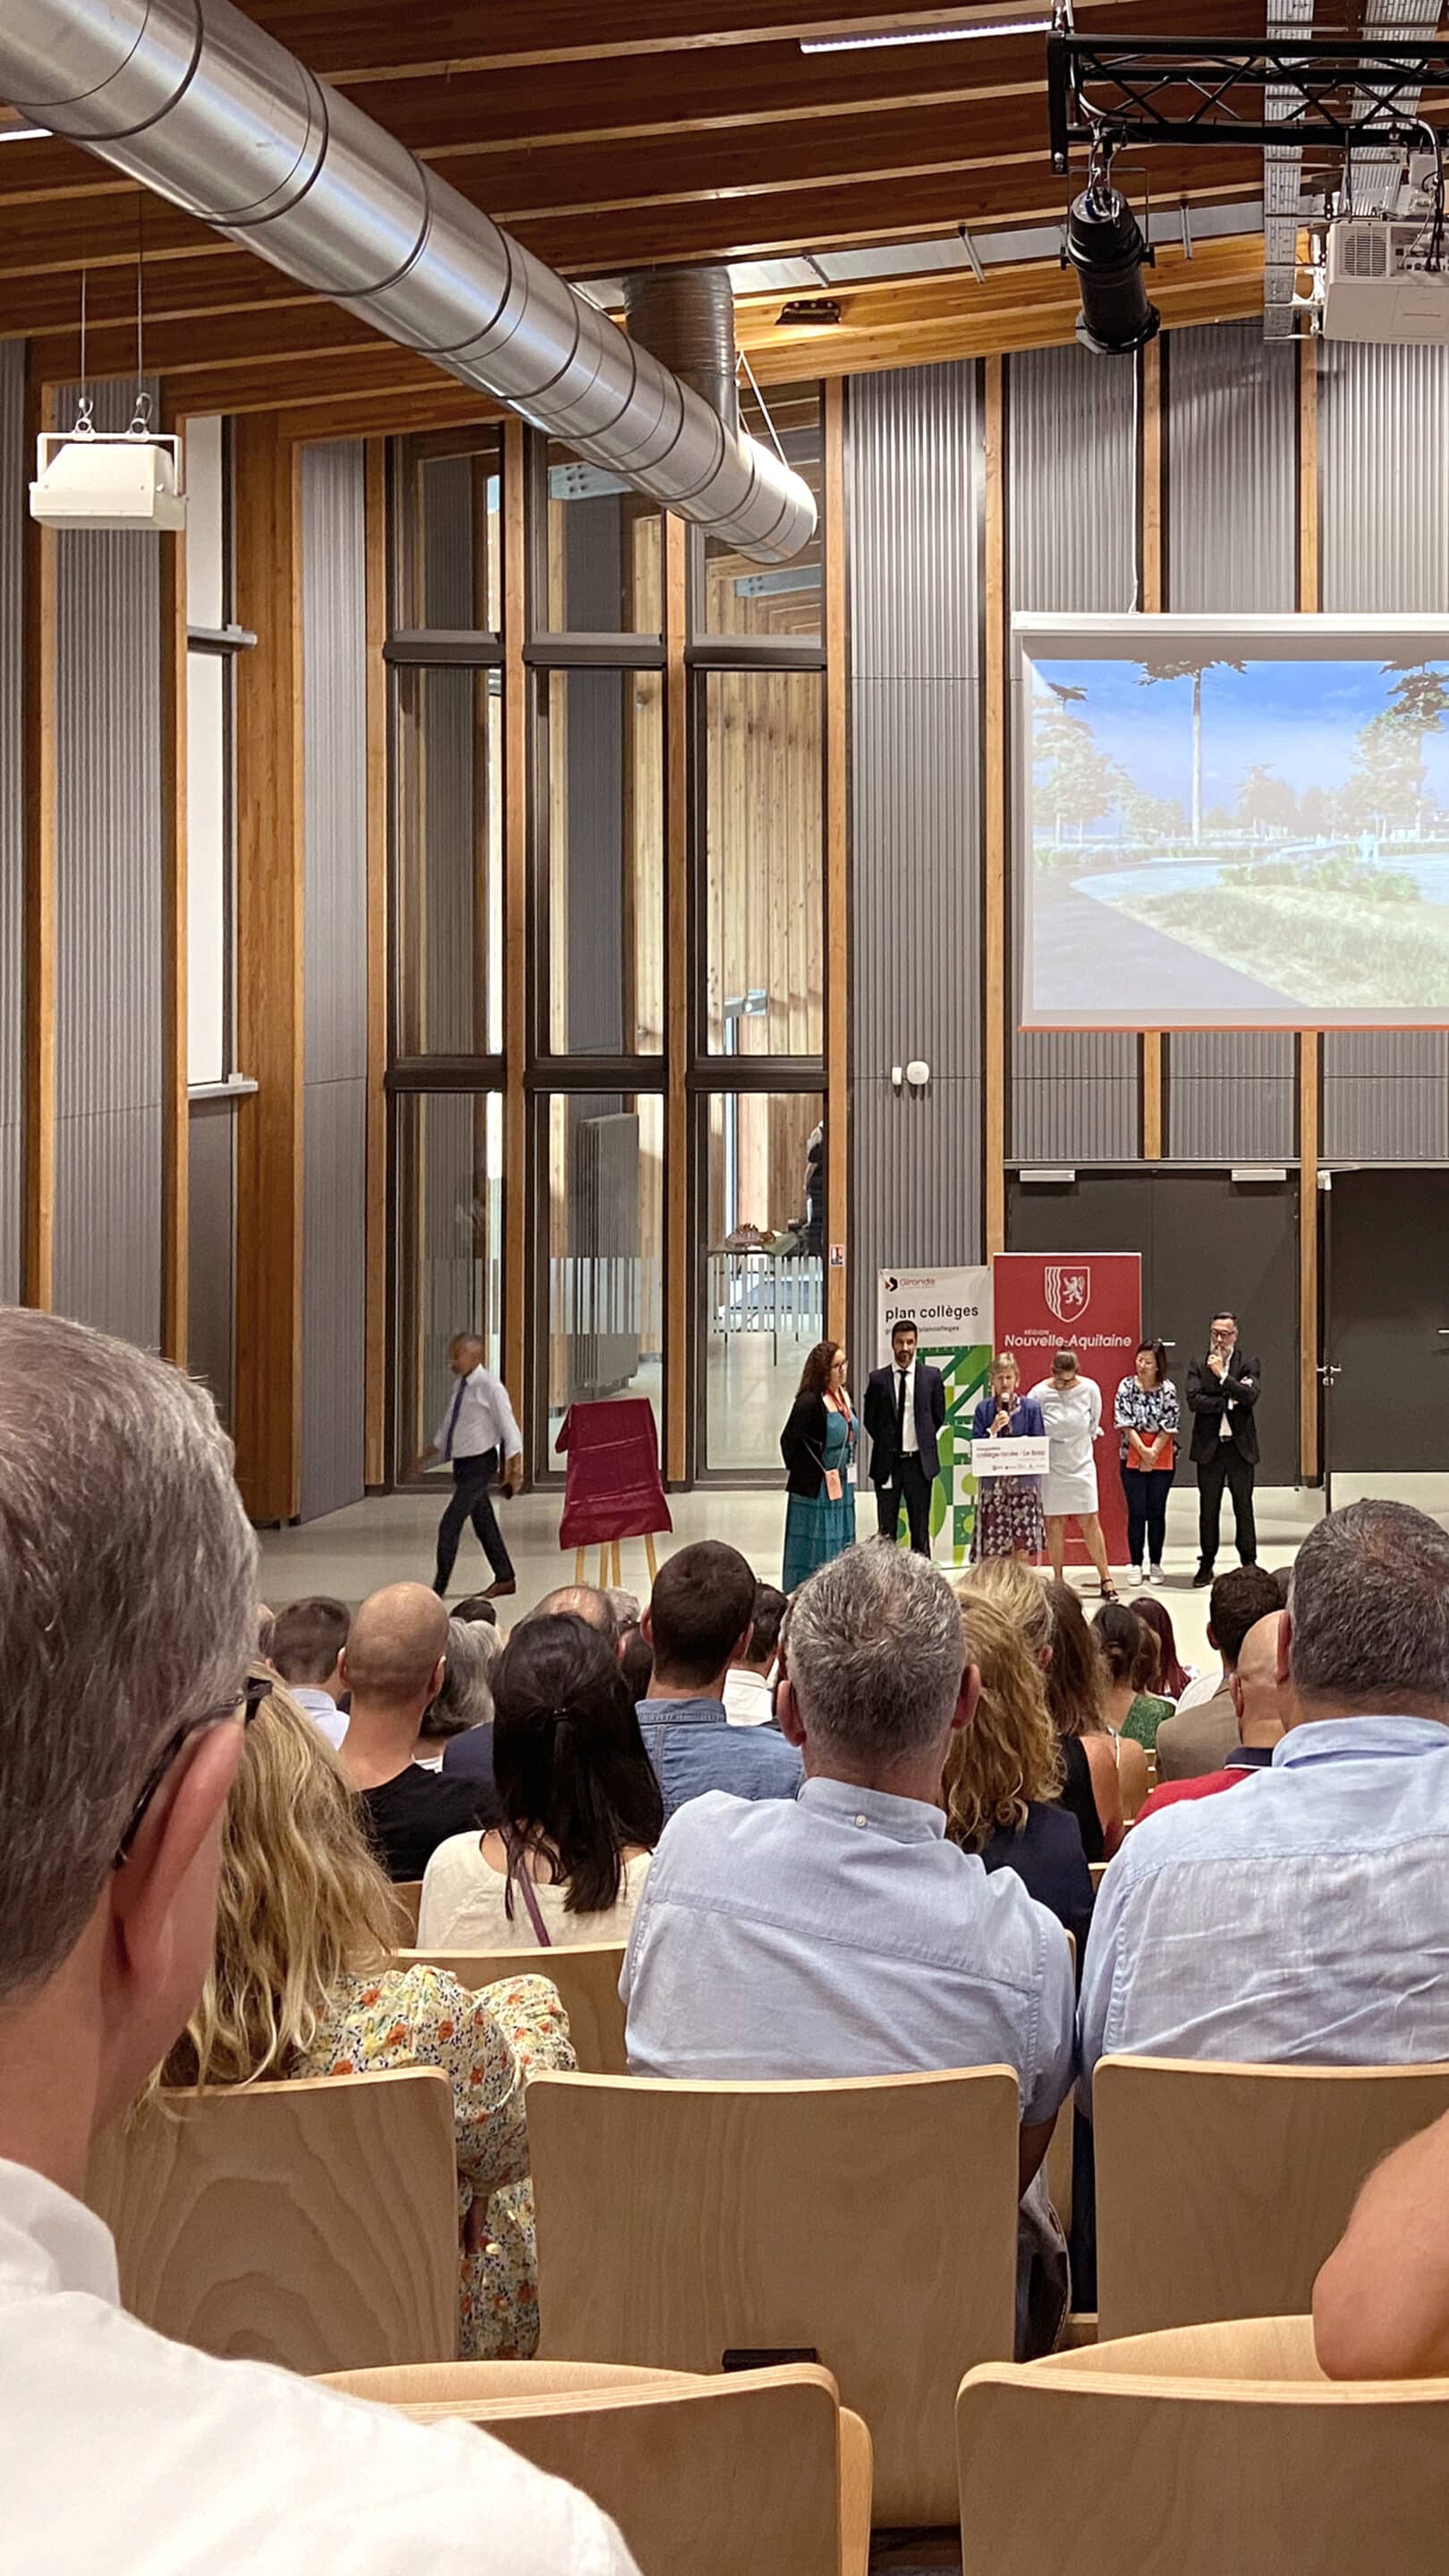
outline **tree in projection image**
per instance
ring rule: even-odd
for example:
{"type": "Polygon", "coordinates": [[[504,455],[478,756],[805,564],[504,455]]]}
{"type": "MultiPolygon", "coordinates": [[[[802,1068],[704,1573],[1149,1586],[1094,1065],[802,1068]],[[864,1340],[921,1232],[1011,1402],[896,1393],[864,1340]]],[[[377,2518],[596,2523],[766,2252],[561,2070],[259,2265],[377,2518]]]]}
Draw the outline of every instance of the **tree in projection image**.
{"type": "Polygon", "coordinates": [[[1110,1018],[1121,1024],[1297,1022],[1398,1016],[1449,1021],[1449,660],[1320,659],[1164,650],[1160,656],[1031,661],[1030,1015],[1040,1021],[1110,1018]]]}

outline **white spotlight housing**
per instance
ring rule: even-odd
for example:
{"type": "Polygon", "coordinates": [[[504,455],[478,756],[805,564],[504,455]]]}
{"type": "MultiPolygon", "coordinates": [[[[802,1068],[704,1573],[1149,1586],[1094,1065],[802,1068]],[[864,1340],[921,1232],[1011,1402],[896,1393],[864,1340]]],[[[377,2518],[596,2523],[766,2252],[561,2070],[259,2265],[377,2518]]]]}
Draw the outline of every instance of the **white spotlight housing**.
{"type": "Polygon", "coordinates": [[[84,413],[72,431],[42,433],[37,442],[36,478],[29,487],[30,516],[46,526],[179,531],[187,524],[181,442],[177,436],[151,434],[141,416],[126,433],[97,433],[84,413]]]}

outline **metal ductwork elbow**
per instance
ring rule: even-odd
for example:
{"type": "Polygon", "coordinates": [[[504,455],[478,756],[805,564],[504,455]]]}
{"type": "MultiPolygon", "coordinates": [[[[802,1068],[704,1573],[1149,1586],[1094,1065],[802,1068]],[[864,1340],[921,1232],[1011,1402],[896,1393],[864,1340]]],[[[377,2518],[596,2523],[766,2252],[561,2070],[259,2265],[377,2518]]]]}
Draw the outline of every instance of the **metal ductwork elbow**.
{"type": "Polygon", "coordinates": [[[25,119],[74,141],[467,384],[501,400],[537,426],[758,562],[788,561],[812,538],[817,513],[808,485],[655,356],[644,335],[634,340],[337,91],[330,88],[227,0],[5,0],[0,13],[0,91],[25,119]]]}
{"type": "Polygon", "coordinates": [[[727,268],[720,266],[693,268],[659,268],[629,272],[623,278],[629,336],[670,369],[718,415],[731,437],[739,434],[733,292],[727,268]]]}

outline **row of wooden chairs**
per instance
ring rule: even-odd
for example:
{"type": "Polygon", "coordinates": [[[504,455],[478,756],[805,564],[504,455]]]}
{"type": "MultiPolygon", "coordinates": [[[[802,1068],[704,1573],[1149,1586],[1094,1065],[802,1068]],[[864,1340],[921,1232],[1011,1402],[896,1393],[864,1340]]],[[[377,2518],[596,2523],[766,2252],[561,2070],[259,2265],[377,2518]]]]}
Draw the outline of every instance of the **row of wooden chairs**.
{"type": "MultiPolygon", "coordinates": [[[[952,2414],[959,2379],[977,2364],[1009,2359],[1013,2344],[1018,2104],[1015,2074],[998,2068],[839,2083],[672,2084],[602,2075],[538,2075],[529,2089],[530,2155],[537,2215],[541,2352],[556,2361],[618,2362],[697,2375],[806,2360],[828,2368],[875,2443],[877,2513],[888,2522],[937,2523],[952,2518],[952,2414]]],[[[424,2070],[222,2092],[102,2140],[88,2189],[117,2235],[125,2303],[165,2331],[215,2351],[258,2354],[306,2370],[447,2358],[456,2348],[456,2238],[451,2100],[443,2074],[424,2070]]],[[[1103,2339],[1227,2318],[1305,2311],[1316,2270],[1340,2234],[1361,2181],[1383,2153],[1449,2108],[1449,2067],[1360,2071],[1224,2067],[1121,2058],[1102,2061],[1094,2083],[1100,2331],[1103,2339]]]]}

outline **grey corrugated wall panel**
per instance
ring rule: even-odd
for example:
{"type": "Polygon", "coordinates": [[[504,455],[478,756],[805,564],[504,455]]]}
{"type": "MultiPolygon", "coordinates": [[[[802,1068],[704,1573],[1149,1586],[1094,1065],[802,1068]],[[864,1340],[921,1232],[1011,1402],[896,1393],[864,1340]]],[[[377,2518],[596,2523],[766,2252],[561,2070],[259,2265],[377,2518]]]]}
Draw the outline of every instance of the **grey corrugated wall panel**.
{"type": "MultiPolygon", "coordinates": [[[[1445,458],[1449,451],[1449,348],[1324,343],[1319,353],[1322,606],[1326,612],[1443,612],[1449,604],[1449,499],[1445,490],[1445,458]]],[[[1386,1162],[1444,1158],[1449,1145],[1444,1038],[1436,1031],[1393,1033],[1391,1071],[1379,1032],[1331,1032],[1325,1035],[1323,1153],[1329,1159],[1386,1162]]]]}
{"type": "MultiPolygon", "coordinates": [[[[57,1310],[146,1346],[158,1345],[161,1330],[163,859],[160,674],[160,546],[177,541],[146,533],[67,531],[56,541],[56,1182],[53,1292],[57,1310]]],[[[103,383],[94,387],[97,428],[125,428],[134,410],[134,384],[103,383]]],[[[70,418],[77,388],[57,394],[57,419],[70,418]]]]}
{"type": "MultiPolygon", "coordinates": [[[[1134,367],[1097,360],[1075,345],[1013,355],[1007,360],[1008,578],[1012,610],[1125,612],[1132,607],[1136,588],[1134,367]]],[[[1014,1036],[1007,1153],[1024,1161],[1116,1160],[1133,1157],[1138,1149],[1137,1041],[1129,1032],[1019,1031],[1014,1036]]]]}
{"type": "Polygon", "coordinates": [[[23,848],[24,826],[23,720],[23,557],[26,510],[24,439],[25,348],[21,341],[0,342],[0,1303],[17,1301],[21,1290],[22,1233],[23,997],[23,848]]]}
{"type": "MultiPolygon", "coordinates": [[[[1247,321],[1172,333],[1165,342],[1167,373],[1165,603],[1171,611],[1252,614],[1292,611],[1296,604],[1297,487],[1296,466],[1297,374],[1293,348],[1263,341],[1261,323],[1247,321]]],[[[1175,1033],[1168,1047],[1166,1151],[1174,1158],[1208,1161],[1282,1161],[1296,1154],[1295,1043],[1287,1032],[1175,1033]]]]}
{"type": "Polygon", "coordinates": [[[892,1263],[933,1266],[979,1259],[982,1227],[982,1092],[980,1078],[981,699],[979,589],[980,404],[974,364],[875,375],[851,383],[848,441],[851,591],[852,1002],[852,1231],[857,1345],[874,1353],[875,1271],[892,1263]],[[889,1068],[918,1054],[932,1066],[932,1082],[922,1098],[893,1092],[889,1068]]]}
{"type": "Polygon", "coordinates": [[[360,1497],[364,1487],[363,1359],[365,1315],[367,1015],[366,672],[364,453],[360,441],[306,447],[301,486],[304,794],[304,969],[303,1304],[301,1517],[307,1520],[360,1497]]]}

